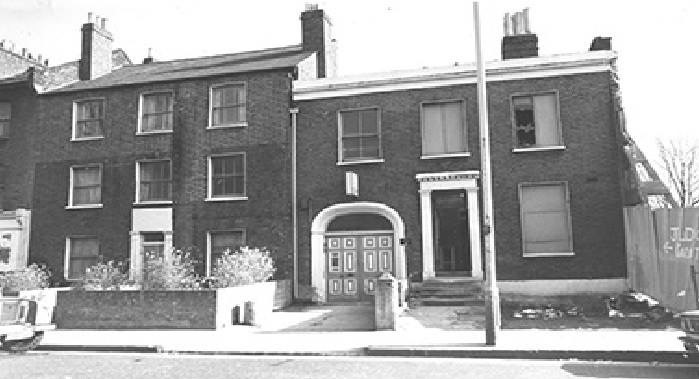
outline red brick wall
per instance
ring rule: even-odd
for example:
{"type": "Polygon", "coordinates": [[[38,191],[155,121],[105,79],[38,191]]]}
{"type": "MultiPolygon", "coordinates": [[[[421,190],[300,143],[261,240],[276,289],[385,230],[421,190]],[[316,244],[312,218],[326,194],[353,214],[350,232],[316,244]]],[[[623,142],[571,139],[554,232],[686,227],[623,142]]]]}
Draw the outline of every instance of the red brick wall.
{"type": "Polygon", "coordinates": [[[291,253],[290,192],[290,174],[288,145],[290,82],[286,72],[279,71],[186,81],[43,96],[37,136],[37,173],[30,261],[47,261],[62,276],[65,236],[86,234],[99,236],[103,254],[107,257],[126,259],[129,251],[129,235],[135,188],[135,161],[144,158],[173,158],[174,244],[179,247],[194,246],[200,248],[200,257],[203,261],[207,230],[246,227],[249,245],[270,247],[279,268],[277,278],[289,278],[289,257],[291,253]],[[209,203],[204,201],[206,194],[206,156],[214,152],[247,152],[247,201],[209,203]],[[243,81],[247,82],[248,126],[207,131],[209,85],[228,81],[243,81]],[[174,90],[174,134],[136,136],[139,93],[155,89],[174,90]],[[103,163],[103,208],[95,210],[66,210],[70,164],[103,163]],[[72,101],[91,97],[106,98],[103,140],[71,142],[72,101]]]}
{"type": "MultiPolygon", "coordinates": [[[[597,278],[625,276],[624,243],[620,186],[618,172],[619,158],[611,109],[609,74],[601,73],[491,83],[488,87],[492,149],[496,242],[498,255],[498,274],[500,279],[567,278],[597,278]],[[563,258],[522,258],[521,235],[518,194],[518,182],[568,180],[571,196],[571,210],[575,256],[563,258]],[[528,91],[559,90],[563,135],[566,151],[513,154],[512,128],[510,118],[510,94],[528,91]]],[[[344,172],[350,169],[359,175],[360,195],[358,200],[384,203],[398,211],[405,223],[406,235],[413,243],[405,247],[409,273],[422,271],[420,214],[417,173],[465,170],[479,170],[477,103],[475,85],[446,87],[373,94],[299,102],[298,126],[299,242],[301,283],[310,283],[310,222],[322,209],[335,203],[350,201],[344,194],[344,172]],[[468,125],[468,141],[471,157],[427,160],[420,160],[421,144],[419,102],[439,99],[465,99],[468,125]],[[337,166],[337,112],[342,109],[377,105],[381,110],[381,128],[384,163],[337,166]]]]}

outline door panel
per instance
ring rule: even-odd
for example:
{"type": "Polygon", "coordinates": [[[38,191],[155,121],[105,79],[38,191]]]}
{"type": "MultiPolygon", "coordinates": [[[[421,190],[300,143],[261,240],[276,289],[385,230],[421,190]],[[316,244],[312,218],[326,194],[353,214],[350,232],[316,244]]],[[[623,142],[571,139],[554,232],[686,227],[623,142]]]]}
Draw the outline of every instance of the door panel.
{"type": "Polygon", "coordinates": [[[326,244],[327,264],[326,268],[328,301],[371,301],[375,292],[378,277],[385,271],[393,273],[394,262],[393,243],[392,235],[355,235],[326,237],[326,244]]]}

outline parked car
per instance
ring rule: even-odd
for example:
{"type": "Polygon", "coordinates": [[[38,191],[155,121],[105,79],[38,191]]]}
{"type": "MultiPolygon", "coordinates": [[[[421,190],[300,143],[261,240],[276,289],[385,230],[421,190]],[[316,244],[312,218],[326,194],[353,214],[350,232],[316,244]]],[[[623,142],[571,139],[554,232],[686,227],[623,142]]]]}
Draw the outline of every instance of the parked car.
{"type": "Polygon", "coordinates": [[[699,351],[698,347],[699,343],[699,310],[693,310],[680,313],[681,327],[685,334],[679,338],[683,343],[686,350],[690,352],[695,352],[699,351]]]}
{"type": "Polygon", "coordinates": [[[14,352],[30,350],[36,348],[39,344],[43,336],[45,330],[55,329],[55,324],[37,324],[37,305],[36,301],[18,298],[0,298],[0,349],[14,352]]]}

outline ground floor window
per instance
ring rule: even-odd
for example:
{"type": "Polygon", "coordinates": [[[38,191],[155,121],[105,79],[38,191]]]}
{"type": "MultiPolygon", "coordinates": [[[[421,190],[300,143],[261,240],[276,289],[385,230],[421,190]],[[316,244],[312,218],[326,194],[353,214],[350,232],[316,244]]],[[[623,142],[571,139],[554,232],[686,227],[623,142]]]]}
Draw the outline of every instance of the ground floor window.
{"type": "Polygon", "coordinates": [[[216,263],[226,250],[235,251],[246,244],[246,233],[244,229],[233,229],[235,230],[212,231],[208,232],[208,243],[207,266],[207,275],[211,274],[211,269],[215,267],[216,263]]]}
{"type": "Polygon", "coordinates": [[[65,275],[67,279],[72,280],[80,279],[84,277],[86,269],[92,266],[98,262],[100,251],[100,247],[99,240],[95,237],[69,237],[67,242],[66,265],[65,275]]]}
{"type": "Polygon", "coordinates": [[[519,184],[522,229],[523,251],[524,256],[573,255],[573,244],[572,239],[568,188],[566,182],[552,182],[550,183],[533,183],[519,184]]]}
{"type": "Polygon", "coordinates": [[[142,242],[142,249],[144,256],[148,257],[157,258],[161,258],[164,256],[165,246],[164,237],[164,233],[160,232],[141,232],[142,242]]]}

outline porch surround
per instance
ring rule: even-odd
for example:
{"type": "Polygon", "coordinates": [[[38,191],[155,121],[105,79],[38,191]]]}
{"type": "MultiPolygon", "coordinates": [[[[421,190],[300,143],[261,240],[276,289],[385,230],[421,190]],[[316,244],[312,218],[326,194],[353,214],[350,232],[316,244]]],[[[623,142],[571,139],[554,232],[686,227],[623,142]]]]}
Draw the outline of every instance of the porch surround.
{"type": "Polygon", "coordinates": [[[417,174],[416,178],[420,185],[420,198],[422,241],[422,273],[423,279],[435,278],[434,258],[432,196],[432,191],[447,190],[465,190],[467,194],[468,216],[471,264],[472,269],[471,276],[475,278],[483,278],[481,259],[481,246],[477,180],[479,176],[479,171],[454,171],[450,172],[427,173],[417,174]]]}
{"type": "Polygon", "coordinates": [[[395,278],[405,286],[407,285],[405,250],[400,241],[405,235],[404,222],[396,210],[384,204],[372,202],[351,202],[331,205],[319,212],[314,219],[311,226],[311,284],[318,296],[317,301],[323,303],[327,301],[326,292],[326,262],[324,250],[324,240],[327,227],[332,220],[339,216],[361,213],[369,213],[383,216],[391,222],[392,226],[395,251],[394,265],[395,271],[395,278]]]}

